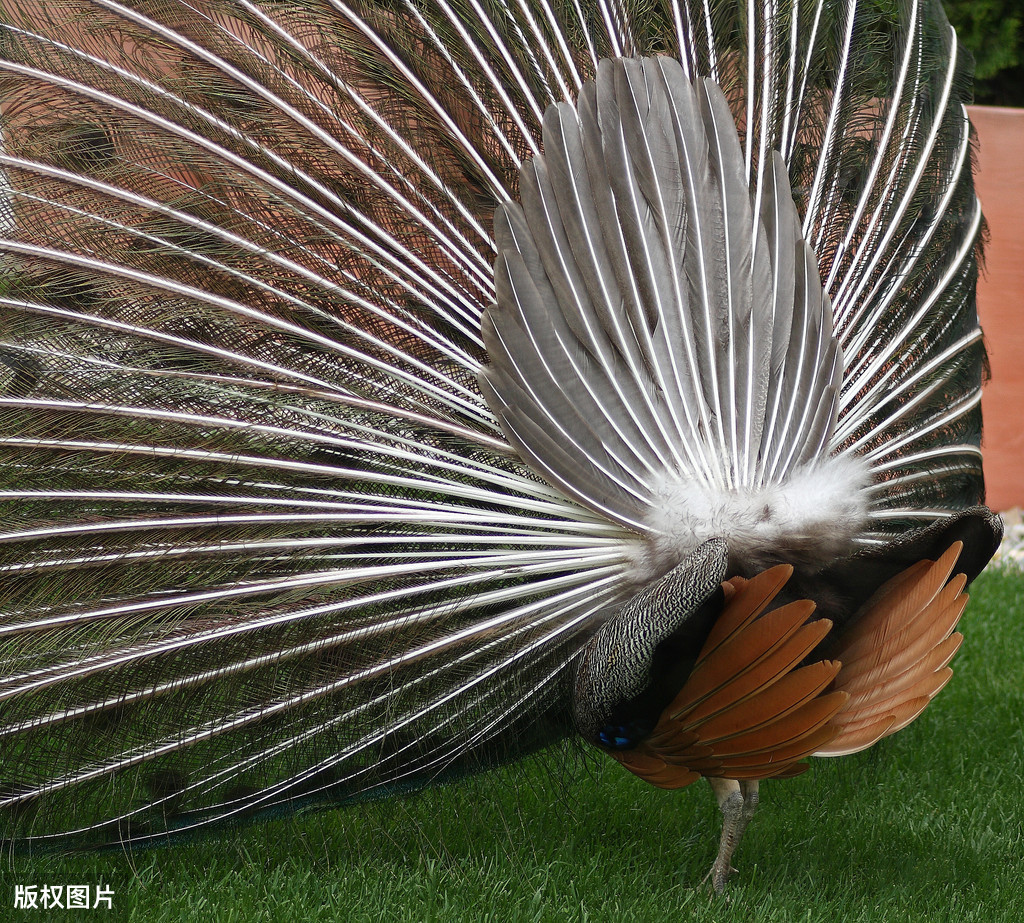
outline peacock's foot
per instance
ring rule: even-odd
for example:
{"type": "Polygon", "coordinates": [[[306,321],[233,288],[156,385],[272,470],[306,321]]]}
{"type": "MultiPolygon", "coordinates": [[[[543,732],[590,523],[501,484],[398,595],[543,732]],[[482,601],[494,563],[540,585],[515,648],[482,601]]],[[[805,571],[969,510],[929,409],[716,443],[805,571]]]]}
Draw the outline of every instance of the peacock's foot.
{"type": "Polygon", "coordinates": [[[723,816],[723,823],[718,855],[704,882],[709,880],[715,893],[723,894],[729,877],[737,871],[732,865],[732,857],[750,820],[756,811],[759,797],[757,780],[737,782],[736,780],[711,778],[709,781],[717,799],[723,816]]]}

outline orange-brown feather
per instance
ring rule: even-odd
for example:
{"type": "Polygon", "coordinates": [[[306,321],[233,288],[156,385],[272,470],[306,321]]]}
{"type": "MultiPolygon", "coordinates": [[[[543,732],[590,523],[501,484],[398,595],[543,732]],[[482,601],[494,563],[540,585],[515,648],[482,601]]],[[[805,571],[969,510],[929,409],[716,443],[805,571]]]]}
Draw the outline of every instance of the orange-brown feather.
{"type": "Polygon", "coordinates": [[[726,591],[727,605],[713,626],[704,644],[702,655],[707,656],[717,648],[720,643],[740,629],[751,620],[759,615],[781,590],[793,573],[793,566],[781,564],[764,571],[749,579],[738,577],[732,578],[722,586],[726,591]]]}
{"type": "Polygon", "coordinates": [[[836,657],[844,663],[832,688],[850,694],[849,702],[835,718],[838,731],[834,739],[815,752],[820,756],[836,756],[858,751],[903,728],[917,717],[952,675],[947,665],[963,640],[954,630],[967,602],[963,573],[950,578],[963,545],[955,541],[936,562],[923,561],[911,566],[883,585],[865,605],[863,612],[840,639],[836,657]]]}
{"type": "Polygon", "coordinates": [[[764,612],[792,574],[792,567],[780,565],[748,579],[735,578],[724,585],[726,602],[697,659],[694,670],[645,743],[636,750],[612,753],[623,765],[653,784],[665,788],[679,788],[701,776],[747,778],[793,775],[803,770],[797,762],[835,736],[830,717],[848,700],[845,693],[824,694],[840,670],[839,662],[823,661],[798,667],[831,629],[829,620],[810,621],[816,608],[811,601],[801,600],[764,612]]]}
{"type": "Polygon", "coordinates": [[[746,622],[709,654],[702,650],[690,677],[667,711],[677,717],[709,696],[720,693],[725,685],[741,677],[774,651],[783,648],[805,623],[814,610],[814,604],[804,599],[767,613],[757,619],[746,622]]]}
{"type": "Polygon", "coordinates": [[[774,722],[800,707],[824,690],[834,678],[840,667],[838,662],[822,661],[792,672],[774,676],[748,698],[706,720],[697,722],[695,728],[701,740],[709,744],[716,744],[774,722]]]}
{"type": "Polygon", "coordinates": [[[789,710],[779,718],[768,722],[743,734],[737,735],[713,744],[713,751],[720,756],[761,755],[774,761],[774,750],[793,744],[817,730],[831,719],[847,701],[846,693],[834,692],[805,703],[794,710],[789,710]]]}
{"type": "Polygon", "coordinates": [[[936,561],[920,561],[889,580],[872,596],[839,644],[836,659],[800,665],[829,632],[833,624],[825,619],[812,620],[815,604],[803,599],[765,612],[793,573],[789,565],[779,565],[748,579],[736,577],[724,583],[725,601],[685,685],[662,715],[652,734],[638,749],[611,754],[640,777],[662,788],[681,788],[701,776],[746,779],[793,776],[804,770],[807,755],[834,755],[861,750],[912,722],[952,675],[947,666],[962,639],[954,630],[966,603],[964,575],[950,577],[962,546],[958,541],[936,561]]]}

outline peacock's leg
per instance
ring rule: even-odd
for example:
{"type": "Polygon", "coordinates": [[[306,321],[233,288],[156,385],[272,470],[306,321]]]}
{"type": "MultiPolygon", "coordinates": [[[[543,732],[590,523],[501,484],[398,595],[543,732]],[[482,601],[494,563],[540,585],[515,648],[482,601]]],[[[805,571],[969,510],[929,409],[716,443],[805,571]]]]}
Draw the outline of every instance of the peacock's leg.
{"type": "Polygon", "coordinates": [[[708,875],[716,893],[722,893],[730,875],[735,870],[731,864],[731,859],[748,824],[756,810],[759,798],[757,780],[739,782],[731,779],[709,778],[723,816],[723,824],[718,855],[708,875]]]}

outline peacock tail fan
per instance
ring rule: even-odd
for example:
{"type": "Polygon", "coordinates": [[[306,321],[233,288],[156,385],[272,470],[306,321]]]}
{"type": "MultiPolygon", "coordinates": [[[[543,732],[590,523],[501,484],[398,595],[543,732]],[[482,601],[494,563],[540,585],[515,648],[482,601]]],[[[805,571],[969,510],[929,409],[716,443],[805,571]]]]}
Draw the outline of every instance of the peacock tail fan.
{"type": "MultiPolygon", "coordinates": [[[[39,848],[150,842],[254,816],[405,791],[514,760],[573,733],[572,695],[582,651],[613,612],[693,549],[663,544],[650,473],[663,446],[689,445],[680,474],[710,489],[753,484],[766,490],[810,454],[856,466],[857,519],[840,557],[864,555],[982,501],[980,390],[984,355],[974,301],[981,215],[972,187],[967,63],[937,1],[762,3],[602,0],[137,0],[1,0],[0,28],[3,200],[0,206],[0,838],[39,848]],[[704,333],[692,420],[673,401],[630,408],[626,388],[655,377],[650,352],[589,332],[572,354],[609,387],[633,416],[536,451],[527,435],[558,443],[561,430],[502,405],[524,364],[495,282],[515,231],[523,179],[553,160],[548,111],[572,120],[596,91],[599,63],[622,58],[668,69],[670,86],[710,87],[707,136],[726,145],[733,182],[719,203],[776,306],[753,316],[773,335],[754,376],[723,378],[742,340],[727,309],[704,333]],[[615,361],[637,374],[618,389],[615,361]]],[[[637,295],[632,327],[680,334],[707,306],[653,308],[637,295]]],[[[615,135],[621,96],[600,96],[603,138],[615,135]]],[[[651,90],[620,125],[644,125],[663,100],[651,90]]],[[[623,150],[639,185],[646,181],[632,141],[623,150]]]]}

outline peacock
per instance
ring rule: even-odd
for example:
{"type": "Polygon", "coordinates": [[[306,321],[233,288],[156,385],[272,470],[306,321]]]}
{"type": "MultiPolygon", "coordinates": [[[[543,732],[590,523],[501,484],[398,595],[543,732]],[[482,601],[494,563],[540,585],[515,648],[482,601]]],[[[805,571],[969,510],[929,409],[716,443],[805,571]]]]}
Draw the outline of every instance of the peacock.
{"type": "Polygon", "coordinates": [[[0,835],[7,849],[71,850],[156,844],[273,815],[394,795],[499,766],[570,738],[665,790],[709,779],[724,820],[710,884],[721,892],[763,780],[797,775],[808,759],[858,752],[911,723],[950,677],[967,587],[997,548],[1002,524],[983,504],[980,401],[985,354],[974,302],[983,216],[972,189],[969,61],[933,0],[69,0],[1,0],[2,206],[0,217],[0,835]]]}

